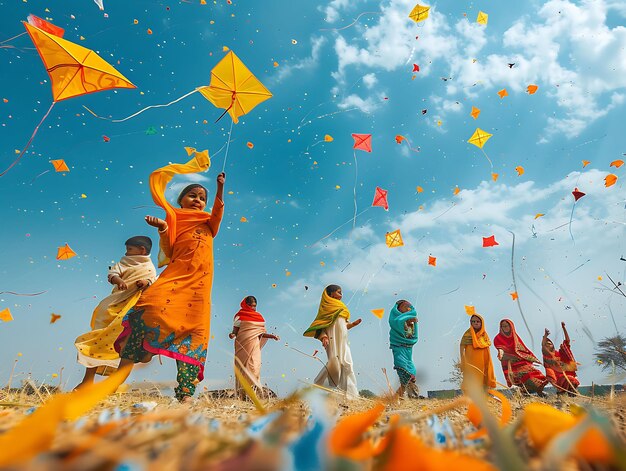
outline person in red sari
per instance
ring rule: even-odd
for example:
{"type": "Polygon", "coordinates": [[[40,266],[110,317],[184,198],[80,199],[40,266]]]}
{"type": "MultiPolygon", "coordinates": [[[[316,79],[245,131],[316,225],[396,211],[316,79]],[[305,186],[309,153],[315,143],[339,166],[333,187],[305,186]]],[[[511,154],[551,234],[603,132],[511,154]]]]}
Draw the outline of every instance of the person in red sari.
{"type": "Polygon", "coordinates": [[[515,331],[515,327],[512,321],[508,319],[503,319],[500,323],[500,331],[494,339],[494,345],[498,351],[498,358],[501,362],[502,367],[507,384],[510,387],[514,385],[520,387],[529,393],[536,393],[540,396],[544,396],[543,389],[548,382],[546,378],[538,369],[533,366],[533,363],[540,363],[536,356],[527,348],[515,331]]]}
{"type": "Polygon", "coordinates": [[[564,333],[564,340],[557,351],[553,343],[548,337],[551,333],[546,328],[542,341],[542,346],[543,360],[547,378],[550,383],[557,389],[557,394],[567,393],[571,394],[575,394],[580,383],[576,375],[577,365],[570,347],[570,339],[564,322],[560,322],[564,333]]]}

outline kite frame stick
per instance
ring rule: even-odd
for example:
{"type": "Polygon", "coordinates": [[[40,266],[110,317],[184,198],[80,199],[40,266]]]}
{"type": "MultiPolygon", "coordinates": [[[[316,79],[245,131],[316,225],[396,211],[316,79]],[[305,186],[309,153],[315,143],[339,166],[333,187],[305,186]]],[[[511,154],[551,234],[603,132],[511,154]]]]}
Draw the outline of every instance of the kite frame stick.
{"type": "Polygon", "coordinates": [[[229,147],[231,139],[232,130],[233,128],[234,120],[231,120],[231,124],[226,145],[225,156],[223,164],[222,173],[226,172],[225,171],[225,167],[228,155],[229,147]]]}
{"type": "Polygon", "coordinates": [[[20,161],[24,154],[26,150],[27,150],[34,139],[40,127],[48,116],[52,110],[57,101],[53,101],[50,107],[36,127],[25,147],[23,149],[18,156],[8,168],[1,173],[0,172],[0,177],[4,176],[4,175],[20,161]]]}
{"type": "Polygon", "coordinates": [[[86,110],[96,118],[117,123],[119,122],[123,122],[136,116],[140,114],[149,109],[154,108],[167,107],[180,101],[198,91],[198,89],[195,89],[190,92],[166,104],[162,104],[152,105],[148,106],[129,116],[122,119],[112,119],[99,116],[84,105],[83,106],[86,110]]]}
{"type": "Polygon", "coordinates": [[[515,238],[515,232],[508,230],[508,232],[512,234],[513,240],[512,238],[511,259],[511,264],[512,278],[514,289],[517,294],[516,301],[519,311],[524,322],[526,328],[531,339],[531,344],[534,350],[534,338],[527,322],[526,317],[523,312],[519,298],[519,292],[517,288],[515,273],[514,264],[515,238]]]}

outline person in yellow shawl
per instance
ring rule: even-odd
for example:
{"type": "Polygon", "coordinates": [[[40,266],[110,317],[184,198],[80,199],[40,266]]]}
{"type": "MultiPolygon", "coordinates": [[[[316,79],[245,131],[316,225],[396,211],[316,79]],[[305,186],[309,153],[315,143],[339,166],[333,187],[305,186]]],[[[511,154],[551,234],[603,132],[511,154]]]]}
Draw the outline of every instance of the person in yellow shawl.
{"type": "Polygon", "coordinates": [[[337,285],[329,285],[324,289],[316,318],[303,335],[307,337],[314,337],[321,341],[326,351],[328,359],[327,363],[314,380],[315,384],[323,386],[326,384],[345,392],[348,396],[359,397],[348,338],[347,331],[361,323],[361,318],[349,323],[350,313],[347,307],[342,301],[342,288],[337,285]]]}
{"type": "Polygon", "coordinates": [[[470,327],[464,334],[460,343],[460,362],[463,375],[462,390],[466,391],[468,385],[473,382],[481,385],[487,389],[496,387],[496,382],[494,370],[490,352],[491,342],[486,332],[482,316],[475,314],[470,317],[470,327]]]}
{"type": "Polygon", "coordinates": [[[86,367],[84,378],[76,388],[93,383],[96,374],[106,376],[113,374],[120,362],[120,358],[113,346],[114,342],[122,331],[122,320],[127,313],[138,300],[143,290],[156,280],[156,270],[149,256],[152,246],[151,238],[144,236],[134,236],[125,242],[126,252],[119,262],[108,269],[108,281],[115,286],[110,295],[103,299],[94,310],[91,321],[91,331],[76,338],[75,345],[78,351],[78,362],[86,367]]]}
{"type": "Polygon", "coordinates": [[[210,333],[211,295],[214,268],[213,253],[213,238],[217,235],[224,211],[223,192],[225,173],[220,173],[217,178],[217,190],[211,213],[205,212],[208,191],[199,184],[192,184],[183,189],[177,201],[181,209],[176,208],[165,199],[165,189],[174,175],[193,173],[208,170],[210,163],[207,151],[199,152],[187,147],[188,154],[194,157],[186,164],[171,164],[156,170],[150,175],[150,187],[153,200],[167,212],[165,221],[150,215],[146,217],[147,223],[159,229],[160,238],[159,267],[168,265],[154,284],[142,294],[134,308],[128,313],[123,322],[124,330],[116,342],[116,350],[121,351],[120,367],[138,362],[147,362],[156,354],[176,359],[178,372],[175,395],[182,403],[191,400],[197,382],[202,380],[210,333]]]}

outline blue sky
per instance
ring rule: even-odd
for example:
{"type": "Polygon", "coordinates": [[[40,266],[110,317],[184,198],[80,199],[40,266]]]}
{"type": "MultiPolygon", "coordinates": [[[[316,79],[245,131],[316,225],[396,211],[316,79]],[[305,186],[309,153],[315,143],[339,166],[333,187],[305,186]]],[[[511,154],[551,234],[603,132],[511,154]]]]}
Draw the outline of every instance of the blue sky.
{"type": "MultiPolygon", "coordinates": [[[[226,170],[225,218],[215,244],[212,332],[205,385],[211,388],[231,384],[232,345],[226,336],[242,297],[254,293],[270,329],[282,338],[264,349],[263,376],[270,386],[284,393],[313,378],[321,365],[290,347],[312,354],[321,344],[300,335],[315,315],[322,288],[329,283],[341,284],[354,316],[365,319],[350,335],[359,387],[381,392],[386,386],[381,367],[393,374],[386,319],[379,321],[369,310],[391,307],[396,299],[408,298],[420,313],[420,339],[413,353],[425,389],[443,388],[468,320],[463,305],[473,305],[486,318],[488,334],[495,336],[499,319],[511,317],[527,344],[531,343],[516,303],[511,300],[511,230],[515,233],[517,292],[534,338],[536,355],[544,326],[555,332],[561,319],[569,324],[583,384],[606,378],[592,359],[593,342],[582,330],[586,327],[595,341],[624,329],[624,297],[607,291],[608,276],[625,282],[625,200],[621,170],[608,164],[623,157],[626,86],[626,8],[617,0],[525,2],[443,2],[431,4],[430,18],[418,25],[407,18],[414,4],[403,0],[379,2],[274,2],[263,6],[247,2],[105,2],[104,13],[91,0],[0,1],[3,40],[23,32],[22,22],[30,12],[66,29],[65,38],[95,50],[139,87],[79,97],[57,103],[22,162],[1,179],[3,263],[0,267],[0,291],[44,294],[34,297],[0,294],[0,309],[11,308],[15,321],[0,324],[0,381],[7,380],[19,352],[15,380],[28,376],[48,381],[63,368],[63,383],[71,387],[81,378],[72,341],[87,329],[92,310],[111,288],[106,281],[106,268],[123,255],[123,242],[134,234],[157,235],[142,221],[145,214],[161,215],[151,200],[146,182],[152,169],[186,158],[183,145],[216,153],[209,173],[194,177],[214,191],[230,124],[228,116],[214,124],[221,112],[197,93],[168,108],[153,109],[121,124],[95,119],[82,106],[116,119],[148,106],[168,102],[210,81],[210,69],[224,56],[223,47],[231,48],[274,95],[234,125],[226,170]],[[467,140],[478,126],[493,135],[484,148],[494,166],[467,140]],[[373,153],[353,152],[351,133],[372,133],[373,153]],[[389,211],[370,207],[376,185],[389,190],[389,211]],[[392,249],[385,247],[385,233],[400,228],[406,246],[392,249]],[[68,261],[55,260],[57,247],[68,243],[79,255],[68,261]],[[71,166],[68,174],[53,173],[49,161],[62,158],[71,166]],[[570,237],[569,224],[575,186],[587,194],[574,209],[570,237]],[[501,245],[483,249],[482,238],[494,234],[501,245]],[[475,23],[479,9],[490,15],[487,27],[475,23]],[[611,172],[620,178],[614,186],[605,189],[604,177],[611,172]],[[355,175],[359,216],[353,230],[355,175]],[[477,121],[470,116],[472,105],[482,109],[477,121]],[[539,86],[534,96],[525,92],[529,83],[539,86]],[[427,264],[429,254],[438,258],[436,268],[427,264]],[[154,136],[144,133],[151,125],[159,131],[154,136]],[[50,326],[52,312],[63,317],[50,326]],[[509,95],[502,99],[496,93],[505,87],[509,95]],[[409,140],[397,145],[395,135],[409,140]]],[[[0,159],[7,168],[51,103],[49,78],[27,35],[8,41],[0,51],[0,159]]],[[[174,379],[172,362],[155,360],[133,378],[158,381],[174,379]]],[[[172,198],[188,179],[178,179],[169,190],[172,198]]]]}

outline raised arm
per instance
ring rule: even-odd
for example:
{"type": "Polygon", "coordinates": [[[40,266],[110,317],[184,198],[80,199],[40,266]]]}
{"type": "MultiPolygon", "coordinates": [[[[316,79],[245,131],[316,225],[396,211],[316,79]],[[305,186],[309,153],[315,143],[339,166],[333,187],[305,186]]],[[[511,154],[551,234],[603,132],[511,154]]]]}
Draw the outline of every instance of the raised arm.
{"type": "Polygon", "coordinates": [[[217,186],[215,198],[213,206],[211,212],[211,216],[209,220],[209,227],[214,238],[217,235],[219,228],[223,215],[224,209],[223,196],[223,192],[225,180],[225,173],[223,172],[218,175],[217,180],[217,186]]]}
{"type": "Polygon", "coordinates": [[[565,322],[561,322],[561,324],[564,334],[566,344],[570,345],[570,338],[568,334],[568,332],[565,325],[565,322]]]}

